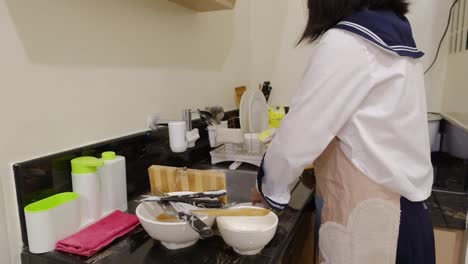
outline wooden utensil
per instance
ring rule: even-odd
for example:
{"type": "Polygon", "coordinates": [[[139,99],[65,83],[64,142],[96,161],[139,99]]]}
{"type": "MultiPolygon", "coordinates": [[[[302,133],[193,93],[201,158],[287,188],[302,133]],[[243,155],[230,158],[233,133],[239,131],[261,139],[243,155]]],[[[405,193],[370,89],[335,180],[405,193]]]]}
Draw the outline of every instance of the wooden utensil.
{"type": "Polygon", "coordinates": [[[156,217],[156,220],[162,222],[183,222],[177,216],[171,215],[164,213],[162,213],[156,217]]]}
{"type": "Polygon", "coordinates": [[[195,210],[191,210],[191,214],[192,213],[196,215],[217,216],[237,216],[235,217],[242,216],[266,216],[270,211],[266,209],[260,208],[237,208],[239,209],[233,208],[235,209],[211,209],[195,210]]]}
{"type": "Polygon", "coordinates": [[[235,88],[235,92],[236,102],[237,107],[239,108],[240,106],[241,99],[244,93],[246,92],[247,88],[246,86],[241,86],[243,87],[239,87],[235,88]]]}

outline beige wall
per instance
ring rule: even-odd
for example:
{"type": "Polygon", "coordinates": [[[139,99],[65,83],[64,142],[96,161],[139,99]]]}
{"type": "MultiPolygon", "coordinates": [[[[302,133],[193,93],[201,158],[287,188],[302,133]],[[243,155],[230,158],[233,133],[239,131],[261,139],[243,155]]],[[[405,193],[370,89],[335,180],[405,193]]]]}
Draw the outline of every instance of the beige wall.
{"type": "MultiPolygon", "coordinates": [[[[309,57],[310,49],[307,45],[301,45],[298,49],[295,45],[304,27],[307,15],[306,10],[306,0],[291,1],[273,0],[254,0],[252,4],[251,18],[252,22],[253,60],[252,67],[253,77],[251,85],[256,85],[263,80],[272,80],[274,90],[271,101],[276,104],[289,104],[290,99],[301,79],[306,64],[309,57]],[[267,4],[269,7],[268,12],[264,11],[267,4]]],[[[426,54],[422,61],[427,68],[435,55],[438,43],[445,27],[450,1],[430,0],[412,0],[412,7],[409,15],[416,40],[419,46],[426,54]]],[[[444,44],[438,62],[430,73],[426,77],[426,87],[428,95],[428,110],[437,112],[441,111],[445,81],[448,49],[444,44]]]]}
{"type": "Polygon", "coordinates": [[[0,67],[1,77],[0,118],[3,128],[0,134],[0,169],[2,192],[0,209],[0,263],[19,263],[19,254],[21,246],[13,177],[10,167],[12,163],[143,130],[146,128],[146,120],[150,113],[159,113],[166,118],[178,118],[182,108],[219,103],[228,108],[234,108],[233,87],[249,83],[250,68],[249,0],[239,0],[235,12],[227,11],[198,14],[163,0],[33,0],[0,0],[0,67]]]}
{"type": "Polygon", "coordinates": [[[305,0],[292,1],[276,0],[254,0],[252,4],[251,18],[252,24],[252,41],[253,45],[252,52],[253,56],[251,85],[254,86],[261,82],[268,80],[272,81],[273,90],[271,98],[271,103],[276,104],[288,105],[293,94],[300,81],[309,56],[310,47],[306,45],[295,47],[301,33],[304,28],[307,16],[307,8],[305,0]],[[270,6],[268,12],[265,12],[265,6],[270,6]]]}
{"type": "Polygon", "coordinates": [[[468,51],[463,52],[465,53],[461,53],[450,55],[448,65],[448,69],[446,87],[445,95],[444,100],[444,112],[461,114],[464,115],[468,121],[468,51]]]}
{"type": "MultiPolygon", "coordinates": [[[[232,88],[239,85],[257,86],[260,81],[272,80],[274,89],[272,103],[287,105],[301,78],[311,46],[294,47],[306,20],[305,0],[292,1],[278,0],[239,0],[235,11],[197,14],[162,0],[34,0],[0,0],[0,73],[0,88],[3,92],[0,98],[0,118],[3,130],[0,134],[0,182],[3,192],[0,201],[0,250],[0,263],[19,263],[20,239],[11,163],[143,130],[149,113],[160,113],[163,117],[176,118],[182,108],[218,103],[228,108],[234,107],[232,88]]],[[[419,45],[427,52],[426,65],[435,51],[437,41],[443,28],[448,1],[432,0],[414,0],[415,4],[411,17],[419,45]]],[[[441,83],[444,79],[444,53],[442,59],[428,79],[429,103],[431,110],[439,110],[442,100],[441,83]]]]}
{"type": "MultiPolygon", "coordinates": [[[[411,11],[408,17],[411,21],[416,41],[420,49],[426,53],[422,60],[426,69],[433,60],[439,43],[446,25],[449,11],[452,1],[428,0],[411,0],[412,4],[411,11]]],[[[445,84],[447,69],[448,45],[448,41],[444,41],[437,62],[432,69],[426,76],[426,84],[428,111],[437,112],[441,112],[445,88],[445,84]]]]}

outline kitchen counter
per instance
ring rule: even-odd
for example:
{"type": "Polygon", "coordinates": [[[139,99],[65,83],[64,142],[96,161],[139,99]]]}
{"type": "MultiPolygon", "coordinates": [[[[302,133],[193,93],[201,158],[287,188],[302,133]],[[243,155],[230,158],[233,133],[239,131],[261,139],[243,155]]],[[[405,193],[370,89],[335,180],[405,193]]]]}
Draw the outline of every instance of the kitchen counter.
{"type": "MultiPolygon", "coordinates": [[[[151,164],[159,164],[169,166],[193,166],[209,157],[209,146],[206,131],[201,128],[202,138],[197,143],[197,147],[183,154],[174,154],[170,152],[167,131],[162,129],[156,132],[150,131],[96,144],[17,164],[14,167],[17,189],[19,213],[22,225],[24,248],[22,255],[22,263],[29,264],[68,263],[224,263],[278,263],[291,252],[292,241],[301,233],[298,229],[305,218],[305,211],[313,205],[311,194],[315,185],[313,173],[300,182],[293,191],[290,205],[279,217],[279,225],[277,233],[269,245],[257,256],[245,257],[238,255],[224,243],[220,237],[198,242],[195,246],[183,250],[173,251],[166,250],[159,242],[151,239],[141,227],[134,230],[123,238],[117,240],[92,258],[85,258],[58,252],[35,255],[28,252],[24,220],[22,210],[27,204],[60,192],[71,191],[71,182],[69,160],[84,153],[93,155],[104,151],[113,150],[127,158],[128,189],[130,197],[136,198],[149,189],[147,169],[151,164]]],[[[434,155],[433,160],[436,173],[434,192],[428,202],[432,209],[434,226],[447,229],[464,230],[468,200],[466,195],[468,166],[466,162],[450,158],[445,155],[434,155]]],[[[137,204],[130,201],[129,212],[134,212],[137,204]]]]}
{"type": "Polygon", "coordinates": [[[442,191],[433,191],[431,196],[428,200],[428,204],[432,211],[432,218],[434,227],[439,228],[458,230],[466,230],[467,209],[468,201],[468,196],[464,194],[446,192],[442,191]]]}
{"type": "MultiPolygon", "coordinates": [[[[201,240],[196,244],[189,248],[173,251],[165,249],[160,242],[154,240],[148,236],[141,226],[134,230],[126,236],[115,241],[105,249],[91,258],[85,258],[73,255],[55,251],[48,253],[39,255],[31,254],[26,247],[22,254],[22,264],[89,263],[110,263],[114,264],[123,263],[131,263],[135,264],[144,263],[175,263],[179,264],[188,263],[217,263],[215,264],[232,263],[240,264],[247,263],[278,263],[283,259],[295,234],[298,230],[300,220],[306,206],[313,201],[312,196],[313,190],[307,187],[300,181],[293,190],[290,204],[279,216],[279,222],[277,232],[273,239],[264,249],[260,254],[253,256],[241,256],[236,253],[218,236],[208,240],[201,240]]],[[[134,213],[138,203],[131,201],[129,204],[129,212],[134,213]]]]}
{"type": "Polygon", "coordinates": [[[466,161],[452,157],[446,153],[433,153],[432,158],[435,174],[433,191],[431,196],[428,200],[428,203],[432,210],[432,217],[434,226],[438,228],[461,230],[466,230],[466,223],[468,207],[468,195],[467,191],[468,179],[468,164],[466,161]]]}

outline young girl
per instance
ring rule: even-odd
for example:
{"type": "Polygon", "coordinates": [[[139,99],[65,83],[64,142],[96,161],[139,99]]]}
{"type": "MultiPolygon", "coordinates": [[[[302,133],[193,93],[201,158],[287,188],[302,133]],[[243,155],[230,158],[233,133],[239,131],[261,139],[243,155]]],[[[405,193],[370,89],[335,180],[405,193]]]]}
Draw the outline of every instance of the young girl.
{"type": "Polygon", "coordinates": [[[259,196],[274,209],[281,210],[288,204],[290,197],[288,185],[300,176],[306,166],[314,163],[317,177],[317,193],[323,200],[319,246],[322,263],[341,264],[435,264],[433,229],[429,209],[424,201],[430,196],[433,180],[428,131],[423,71],[419,58],[424,55],[416,46],[409,23],[405,15],[408,11],[408,3],[404,0],[308,0],[309,20],[301,41],[316,42],[304,79],[292,101],[290,111],[283,121],[265,156],[264,161],[259,173],[257,188],[259,196]]]}

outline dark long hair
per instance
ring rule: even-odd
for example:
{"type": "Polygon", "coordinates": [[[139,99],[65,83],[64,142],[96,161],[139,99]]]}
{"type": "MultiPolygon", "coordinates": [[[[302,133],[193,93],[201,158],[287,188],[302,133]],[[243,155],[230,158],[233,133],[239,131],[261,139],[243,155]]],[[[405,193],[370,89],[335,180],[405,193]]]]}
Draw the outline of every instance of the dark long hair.
{"type": "Polygon", "coordinates": [[[398,16],[404,16],[409,10],[409,3],[405,0],[308,0],[309,18],[306,28],[299,42],[300,43],[305,41],[312,42],[316,40],[329,29],[336,25],[339,21],[356,11],[364,8],[368,8],[372,10],[379,9],[389,9],[394,11],[398,16]]]}

